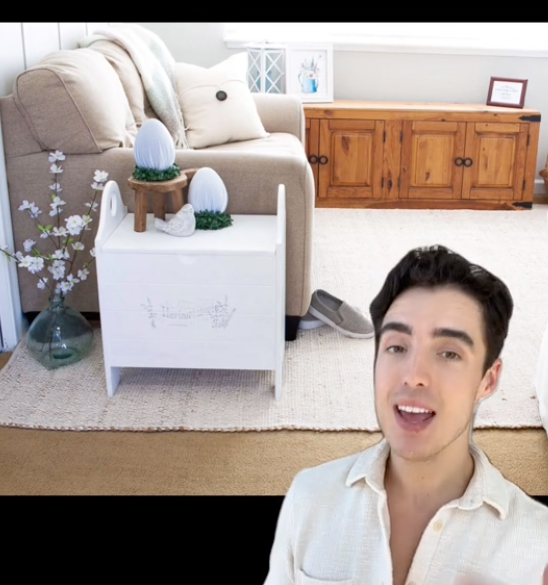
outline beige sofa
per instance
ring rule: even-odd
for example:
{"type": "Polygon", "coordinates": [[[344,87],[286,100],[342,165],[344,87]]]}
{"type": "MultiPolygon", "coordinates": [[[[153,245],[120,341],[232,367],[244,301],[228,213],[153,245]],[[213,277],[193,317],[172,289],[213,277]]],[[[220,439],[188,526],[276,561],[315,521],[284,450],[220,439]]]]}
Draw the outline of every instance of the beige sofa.
{"type": "MultiPolygon", "coordinates": [[[[27,214],[17,210],[23,199],[33,201],[46,213],[50,202],[48,153],[59,149],[66,154],[62,179],[63,197],[67,202],[63,217],[85,212],[84,203],[89,200],[94,170],[105,170],[119,185],[125,204],[133,212],[134,194],[127,183],[135,165],[133,146],[138,129],[148,118],[157,118],[148,100],[138,71],[128,53],[114,42],[102,40],[87,48],[53,53],[17,77],[11,95],[0,98],[0,112],[5,153],[10,204],[16,250],[23,250],[22,242],[28,238],[37,239],[37,229],[27,214]]],[[[287,235],[286,339],[294,339],[299,318],[308,310],[311,293],[311,261],[314,195],[313,175],[304,150],[305,129],[303,106],[296,97],[287,95],[252,94],[257,110],[268,137],[227,143],[199,149],[176,149],[176,162],[182,169],[208,166],[216,170],[226,185],[229,197],[228,212],[232,214],[276,214],[277,185],[282,183],[286,185],[287,235]]],[[[21,268],[18,272],[23,312],[37,312],[45,307],[47,294],[36,287],[37,278],[21,268]]],[[[68,298],[70,304],[82,312],[99,312],[96,275],[93,267],[90,279],[74,288],[68,298]]],[[[97,224],[94,220],[87,242],[94,240],[97,224]]]]}

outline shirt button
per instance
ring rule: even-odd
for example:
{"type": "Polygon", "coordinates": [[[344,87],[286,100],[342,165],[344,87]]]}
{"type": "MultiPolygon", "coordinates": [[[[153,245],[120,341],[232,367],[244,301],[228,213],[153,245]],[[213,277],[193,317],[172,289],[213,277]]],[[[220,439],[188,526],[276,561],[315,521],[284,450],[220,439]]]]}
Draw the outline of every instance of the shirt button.
{"type": "Polygon", "coordinates": [[[433,527],[436,532],[440,532],[441,531],[443,527],[443,523],[440,521],[436,521],[433,526],[433,527]]]}

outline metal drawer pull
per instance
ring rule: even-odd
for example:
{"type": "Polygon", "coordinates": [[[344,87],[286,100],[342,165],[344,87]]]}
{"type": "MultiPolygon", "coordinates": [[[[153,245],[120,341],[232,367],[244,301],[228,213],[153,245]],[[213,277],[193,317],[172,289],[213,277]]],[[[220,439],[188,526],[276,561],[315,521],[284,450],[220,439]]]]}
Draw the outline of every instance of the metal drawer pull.
{"type": "Polygon", "coordinates": [[[316,164],[318,161],[318,157],[315,155],[310,155],[308,159],[310,164],[316,164]]]}
{"type": "Polygon", "coordinates": [[[323,165],[327,164],[328,162],[328,158],[325,156],[323,155],[319,157],[319,163],[323,165]]]}
{"type": "Polygon", "coordinates": [[[457,157],[454,162],[457,167],[463,166],[464,161],[462,157],[457,157]]]}
{"type": "Polygon", "coordinates": [[[464,166],[467,167],[471,167],[473,164],[473,160],[470,158],[465,158],[463,161],[464,166]]]}

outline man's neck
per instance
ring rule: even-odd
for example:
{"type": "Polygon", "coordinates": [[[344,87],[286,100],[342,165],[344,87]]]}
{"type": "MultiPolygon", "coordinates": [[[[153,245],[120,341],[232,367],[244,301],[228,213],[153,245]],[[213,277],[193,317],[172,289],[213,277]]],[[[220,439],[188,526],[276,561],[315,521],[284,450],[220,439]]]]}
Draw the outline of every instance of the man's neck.
{"type": "Polygon", "coordinates": [[[424,461],[412,461],[404,459],[391,452],[387,461],[385,476],[385,486],[390,499],[397,498],[400,502],[408,504],[418,511],[436,510],[445,504],[462,496],[466,490],[474,471],[474,461],[467,443],[466,448],[454,444],[430,460],[424,461]]]}

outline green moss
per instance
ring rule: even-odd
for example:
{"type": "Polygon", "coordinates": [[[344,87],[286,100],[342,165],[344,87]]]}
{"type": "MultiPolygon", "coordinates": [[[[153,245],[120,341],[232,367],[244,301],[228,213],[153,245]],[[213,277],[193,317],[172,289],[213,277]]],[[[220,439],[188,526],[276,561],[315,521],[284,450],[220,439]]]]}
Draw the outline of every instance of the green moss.
{"type": "Polygon", "coordinates": [[[205,230],[216,230],[231,226],[233,221],[230,215],[226,213],[204,211],[204,212],[195,213],[196,225],[196,229],[205,230]]]}
{"type": "Polygon", "coordinates": [[[151,169],[141,168],[137,166],[134,167],[133,176],[135,180],[146,182],[161,182],[171,180],[181,175],[181,169],[177,164],[173,164],[170,168],[162,171],[151,169]]]}

